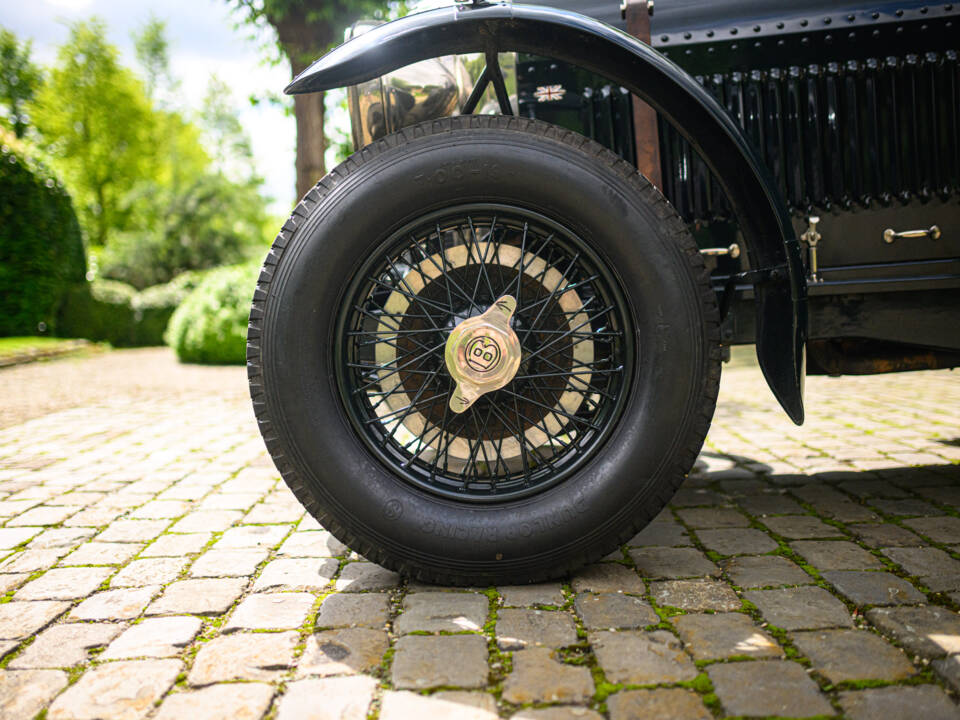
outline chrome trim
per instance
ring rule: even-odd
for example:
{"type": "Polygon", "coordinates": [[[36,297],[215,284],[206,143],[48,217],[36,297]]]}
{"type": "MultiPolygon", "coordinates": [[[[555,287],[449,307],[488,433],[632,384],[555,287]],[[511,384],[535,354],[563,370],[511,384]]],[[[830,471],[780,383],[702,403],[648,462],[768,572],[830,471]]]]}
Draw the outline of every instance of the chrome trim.
{"type": "Polygon", "coordinates": [[[884,243],[891,244],[897,239],[920,238],[928,238],[932,240],[938,240],[941,236],[941,229],[936,225],[932,225],[930,228],[904,231],[899,232],[895,231],[891,228],[886,229],[883,234],[884,243]]]}

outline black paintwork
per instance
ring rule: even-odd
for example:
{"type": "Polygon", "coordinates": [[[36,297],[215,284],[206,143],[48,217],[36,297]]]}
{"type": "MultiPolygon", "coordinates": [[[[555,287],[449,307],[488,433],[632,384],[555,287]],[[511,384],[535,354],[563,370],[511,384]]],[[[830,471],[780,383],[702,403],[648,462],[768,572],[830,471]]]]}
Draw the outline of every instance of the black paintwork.
{"type": "Polygon", "coordinates": [[[757,154],[723,108],[687,73],[638,40],[585,16],[549,8],[518,5],[485,5],[439,9],[413,15],[378,27],[328,53],[303,72],[285,89],[289,93],[313,92],[362,82],[419,60],[442,55],[467,52],[516,51],[552,57],[606,77],[644,99],[675,126],[690,145],[696,148],[716,177],[737,216],[752,268],[777,268],[756,285],[758,337],[757,348],[761,369],[777,399],[796,423],[803,421],[802,389],[805,373],[806,291],[798,242],[783,200],[757,154]]]}
{"type": "MultiPolygon", "coordinates": [[[[696,77],[730,113],[762,156],[790,207],[798,235],[806,229],[808,215],[820,216],[820,282],[810,284],[810,338],[865,338],[864,352],[881,342],[898,343],[890,352],[877,355],[876,372],[907,368],[888,362],[890,354],[914,345],[916,352],[941,353],[931,367],[942,366],[943,352],[960,349],[960,331],[956,323],[956,300],[960,293],[960,5],[916,2],[783,2],[779,0],[658,0],[652,20],[652,44],[696,77]],[[943,237],[882,243],[883,230],[923,228],[935,224],[941,228],[943,237]]],[[[660,124],[663,191],[688,222],[701,246],[726,246],[736,239],[737,228],[724,195],[692,147],[666,123],[660,124]]],[[[744,285],[723,329],[727,343],[751,343],[756,337],[750,288],[744,285]]],[[[740,264],[721,258],[715,278],[719,290],[740,264]]],[[[595,91],[596,80],[566,87],[572,99],[595,91]]],[[[550,119],[552,108],[530,104],[529,114],[550,119]]],[[[574,0],[547,0],[575,10],[583,4],[574,0]]],[[[529,81],[547,85],[551,78],[546,74],[530,75],[529,81]]],[[[607,142],[581,121],[579,130],[607,142]]],[[[630,125],[622,124],[616,132],[629,138],[630,125]]],[[[844,343],[844,352],[852,352],[854,344],[844,343]]],[[[954,365],[957,353],[946,353],[954,365]]]]}

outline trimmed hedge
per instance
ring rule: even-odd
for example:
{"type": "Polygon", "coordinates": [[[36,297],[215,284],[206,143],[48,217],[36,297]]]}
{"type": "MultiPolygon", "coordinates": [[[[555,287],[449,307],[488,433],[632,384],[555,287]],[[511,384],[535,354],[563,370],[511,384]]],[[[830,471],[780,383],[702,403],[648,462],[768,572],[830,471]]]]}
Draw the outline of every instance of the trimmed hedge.
{"type": "Polygon", "coordinates": [[[0,127],[0,289],[0,336],[34,335],[40,332],[56,332],[57,309],[66,295],[85,285],[86,261],[81,232],[70,197],[57,178],[42,165],[29,156],[23,144],[0,127]]]}
{"type": "Polygon", "coordinates": [[[181,362],[212,364],[244,364],[249,311],[259,271],[259,264],[245,264],[210,271],[199,285],[180,305],[174,313],[167,328],[166,341],[175,351],[181,362]]]}
{"type": "Polygon", "coordinates": [[[166,327],[176,308],[202,281],[203,273],[190,272],[182,274],[169,283],[149,288],[139,293],[132,286],[117,281],[97,279],[88,285],[74,287],[67,294],[62,304],[58,321],[59,335],[67,337],[81,337],[98,341],[105,341],[116,347],[163,345],[166,327]]]}

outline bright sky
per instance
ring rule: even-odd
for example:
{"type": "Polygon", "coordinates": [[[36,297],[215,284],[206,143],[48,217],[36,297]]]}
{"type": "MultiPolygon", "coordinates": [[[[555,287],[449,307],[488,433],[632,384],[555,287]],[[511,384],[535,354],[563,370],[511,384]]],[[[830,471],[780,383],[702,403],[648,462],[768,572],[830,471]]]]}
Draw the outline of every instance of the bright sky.
{"type": "Polygon", "coordinates": [[[254,40],[250,26],[235,27],[242,18],[231,13],[226,0],[35,0],[31,2],[0,0],[0,25],[12,30],[21,40],[33,38],[33,61],[47,66],[55,61],[57,47],[67,38],[67,24],[96,14],[108,23],[109,41],[121,49],[124,65],[137,67],[130,32],[140,28],[152,14],[166,22],[173,72],[180,81],[180,105],[199,108],[211,72],[215,73],[235,90],[233,100],[252,142],[258,173],[265,178],[265,192],[273,198],[272,211],[286,216],[295,200],[295,174],[294,170],[295,122],[279,108],[265,102],[253,108],[247,100],[251,94],[263,97],[266,92],[279,94],[290,78],[288,64],[271,66],[265,63],[261,45],[270,37],[254,40]]]}

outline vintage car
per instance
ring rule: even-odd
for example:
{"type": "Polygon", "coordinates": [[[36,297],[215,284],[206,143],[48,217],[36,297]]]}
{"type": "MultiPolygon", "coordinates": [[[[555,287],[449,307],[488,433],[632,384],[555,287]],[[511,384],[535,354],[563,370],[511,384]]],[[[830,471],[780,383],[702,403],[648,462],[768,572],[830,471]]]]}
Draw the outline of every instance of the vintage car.
{"type": "Polygon", "coordinates": [[[349,40],[317,61],[287,87],[288,94],[347,87],[357,151],[304,197],[280,232],[264,264],[251,311],[248,347],[251,394],[265,442],[286,482],[316,519],[359,554],[421,580],[463,584],[532,582],[562,575],[622,545],[662,510],[694,464],[714,412],[723,355],[732,344],[753,344],[768,387],[794,423],[804,422],[803,387],[806,373],[870,373],[960,366],[960,79],[956,43],[960,10],[946,4],[749,0],[627,0],[622,8],[608,2],[558,0],[551,6],[471,2],[353,28],[349,40]]]}

